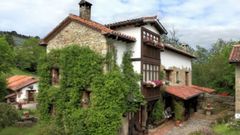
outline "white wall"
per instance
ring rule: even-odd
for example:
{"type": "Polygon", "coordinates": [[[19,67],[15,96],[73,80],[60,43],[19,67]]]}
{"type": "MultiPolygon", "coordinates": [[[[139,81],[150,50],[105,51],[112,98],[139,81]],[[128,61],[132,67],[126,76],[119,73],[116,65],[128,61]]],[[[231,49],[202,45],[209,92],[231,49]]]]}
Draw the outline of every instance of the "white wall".
{"type": "Polygon", "coordinates": [[[160,35],[160,32],[156,29],[157,28],[149,24],[145,25],[144,28],[145,28],[152,31],[153,32],[160,35]]]}
{"type": "MultiPolygon", "coordinates": [[[[132,43],[129,44],[128,42],[127,47],[127,49],[131,49],[131,50],[133,53],[132,58],[141,58],[141,27],[125,27],[116,29],[115,30],[130,36],[132,36],[136,38],[136,42],[132,43]]],[[[134,69],[136,72],[140,74],[141,72],[141,62],[139,61],[134,61],[133,63],[134,69]]],[[[159,34],[159,31],[153,26],[149,24],[147,25],[144,26],[144,27],[158,34],[159,34]]],[[[123,48],[119,47],[116,49],[121,52],[116,53],[118,54],[118,61],[117,59],[118,64],[122,62],[121,61],[119,58],[120,58],[122,54],[123,48]]]]}
{"type": "Polygon", "coordinates": [[[125,34],[136,38],[136,42],[128,44],[129,47],[130,45],[132,52],[133,50],[133,54],[132,58],[140,58],[141,56],[141,28],[139,27],[125,27],[121,28],[115,30],[125,34]]]}
{"type": "Polygon", "coordinates": [[[17,92],[16,101],[19,102],[23,102],[25,98],[26,100],[28,97],[28,90],[36,90],[36,93],[38,93],[38,83],[35,83],[33,84],[23,88],[17,92]],[[33,89],[28,88],[31,86],[33,86],[33,89]]]}
{"type": "MultiPolygon", "coordinates": [[[[123,27],[125,28],[120,28],[115,30],[125,34],[136,38],[136,42],[132,43],[129,43],[125,46],[127,46],[127,49],[129,49],[133,52],[132,57],[133,58],[141,58],[141,28],[139,27],[123,27]]],[[[135,71],[140,74],[141,72],[141,62],[139,61],[135,62],[133,62],[134,71],[135,71]]],[[[121,56],[122,52],[118,52],[118,63],[120,63],[121,59],[120,61],[119,59],[121,56]]],[[[118,50],[120,49],[122,51],[121,47],[119,47],[118,50]]]]}
{"type": "Polygon", "coordinates": [[[117,62],[118,66],[121,66],[122,62],[122,59],[125,52],[127,51],[128,47],[126,46],[128,46],[125,42],[115,41],[113,44],[116,50],[116,55],[117,59],[116,57],[116,64],[117,62]]]}
{"type": "Polygon", "coordinates": [[[192,65],[191,62],[192,62],[191,58],[185,56],[169,50],[165,49],[165,51],[163,52],[161,52],[161,64],[167,69],[171,68],[172,67],[176,67],[181,69],[183,68],[187,68],[191,70],[192,69],[192,65]]]}

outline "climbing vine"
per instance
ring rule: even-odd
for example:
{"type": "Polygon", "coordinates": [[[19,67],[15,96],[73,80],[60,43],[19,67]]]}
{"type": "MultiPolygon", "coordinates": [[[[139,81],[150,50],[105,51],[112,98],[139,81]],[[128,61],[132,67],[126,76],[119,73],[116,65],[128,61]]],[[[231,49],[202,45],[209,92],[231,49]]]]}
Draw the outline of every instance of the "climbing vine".
{"type": "Polygon", "coordinates": [[[61,128],[63,133],[73,135],[77,134],[84,135],[113,135],[117,134],[120,128],[123,115],[127,112],[134,112],[143,101],[143,97],[140,92],[140,88],[138,82],[140,81],[140,77],[134,71],[130,61],[131,53],[129,52],[124,55],[123,60],[122,70],[119,68],[111,57],[115,55],[107,56],[112,59],[104,58],[87,47],[71,46],[60,50],[53,50],[43,58],[39,68],[39,74],[41,78],[40,85],[41,90],[38,97],[39,103],[39,109],[42,121],[50,121],[56,125],[52,127],[61,128]],[[52,67],[59,68],[60,74],[60,84],[56,86],[52,86],[51,81],[51,71],[52,67]],[[82,94],[86,89],[91,90],[91,92],[89,108],[85,109],[81,107],[81,102],[82,94]],[[103,65],[107,63],[111,63],[111,67],[108,73],[103,74],[103,65]]]}
{"type": "Polygon", "coordinates": [[[138,84],[140,81],[140,75],[139,75],[136,73],[134,71],[131,59],[132,52],[128,51],[129,52],[124,53],[122,64],[122,69],[124,76],[125,80],[127,80],[126,82],[129,87],[129,88],[128,92],[126,96],[127,98],[126,100],[128,105],[127,106],[128,112],[134,112],[138,109],[140,104],[143,104],[144,100],[143,95],[141,93],[140,89],[140,85],[138,84]]]}

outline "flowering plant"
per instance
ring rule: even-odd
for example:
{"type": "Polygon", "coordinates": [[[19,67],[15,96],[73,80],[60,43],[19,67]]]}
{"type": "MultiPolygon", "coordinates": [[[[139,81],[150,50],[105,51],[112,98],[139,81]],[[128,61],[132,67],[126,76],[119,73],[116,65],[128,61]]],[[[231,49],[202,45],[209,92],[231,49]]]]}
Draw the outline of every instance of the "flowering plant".
{"type": "Polygon", "coordinates": [[[146,81],[144,84],[149,87],[153,87],[153,88],[162,86],[163,84],[164,83],[160,80],[155,80],[151,81],[146,81]]]}

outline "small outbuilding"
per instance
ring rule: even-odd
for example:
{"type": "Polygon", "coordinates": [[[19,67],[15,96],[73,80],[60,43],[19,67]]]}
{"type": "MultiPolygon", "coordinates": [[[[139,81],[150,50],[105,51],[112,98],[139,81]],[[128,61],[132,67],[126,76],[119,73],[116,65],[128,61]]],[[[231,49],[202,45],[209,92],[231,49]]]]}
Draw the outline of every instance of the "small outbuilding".
{"type": "Polygon", "coordinates": [[[238,45],[234,45],[234,46],[230,55],[229,60],[230,64],[235,64],[235,68],[236,66],[235,71],[235,117],[236,119],[240,119],[240,44],[238,45]]]}
{"type": "Polygon", "coordinates": [[[38,93],[38,79],[35,78],[35,77],[23,75],[17,75],[7,78],[7,88],[10,94],[5,97],[8,103],[20,103],[22,104],[35,102],[35,94],[38,93]]]}

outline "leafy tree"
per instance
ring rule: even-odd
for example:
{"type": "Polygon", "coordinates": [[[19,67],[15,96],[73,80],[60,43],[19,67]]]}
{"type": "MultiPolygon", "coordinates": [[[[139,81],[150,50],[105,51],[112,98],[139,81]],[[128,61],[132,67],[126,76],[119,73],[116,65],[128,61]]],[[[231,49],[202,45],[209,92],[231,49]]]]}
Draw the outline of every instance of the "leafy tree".
{"type": "Polygon", "coordinates": [[[13,58],[14,60],[14,55],[12,49],[9,45],[5,38],[4,37],[0,37],[0,75],[4,73],[5,73],[9,72],[10,68],[11,66],[12,68],[13,58]]]}
{"type": "Polygon", "coordinates": [[[15,50],[16,59],[15,57],[15,63],[17,67],[23,70],[27,70],[33,72],[35,72],[37,69],[38,62],[40,57],[41,56],[45,54],[45,48],[39,46],[39,39],[33,38],[29,38],[31,39],[27,39],[22,45],[16,47],[15,50]]]}
{"type": "Polygon", "coordinates": [[[193,84],[196,84],[202,86],[211,87],[215,89],[219,92],[226,91],[226,92],[234,94],[234,65],[230,65],[228,61],[229,56],[232,49],[232,45],[236,44],[238,42],[228,41],[229,42],[219,39],[213,46],[209,51],[201,47],[197,47],[196,53],[198,57],[198,60],[193,63],[193,84]]]}
{"type": "Polygon", "coordinates": [[[6,79],[4,77],[0,77],[0,102],[3,102],[5,97],[8,93],[7,94],[6,83],[6,79]]]}
{"type": "Polygon", "coordinates": [[[4,98],[7,94],[6,85],[6,81],[5,74],[9,72],[11,67],[12,67],[13,59],[14,58],[12,49],[9,45],[5,38],[4,37],[0,37],[0,102],[4,101],[4,98]]]}

